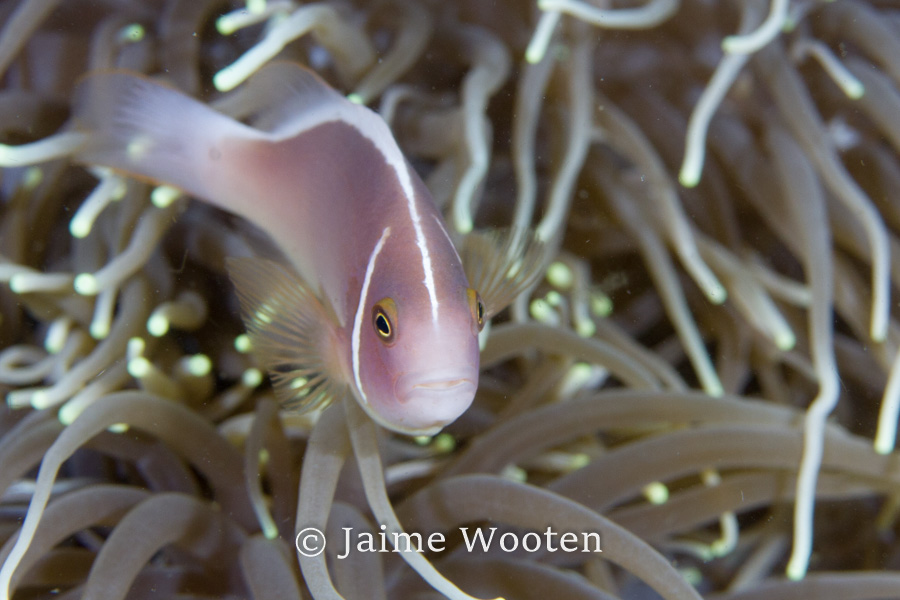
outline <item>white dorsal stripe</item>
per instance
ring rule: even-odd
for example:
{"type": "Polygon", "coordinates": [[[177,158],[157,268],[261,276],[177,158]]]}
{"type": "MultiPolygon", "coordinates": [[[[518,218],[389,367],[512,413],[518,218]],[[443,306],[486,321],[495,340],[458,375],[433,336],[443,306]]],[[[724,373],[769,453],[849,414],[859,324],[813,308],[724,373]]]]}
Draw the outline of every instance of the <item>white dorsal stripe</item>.
{"type": "Polygon", "coordinates": [[[437,324],[438,314],[438,302],[431,261],[429,252],[421,224],[421,219],[415,205],[414,197],[410,196],[408,199],[408,205],[416,236],[416,243],[420,250],[422,257],[424,276],[423,282],[428,292],[431,306],[431,310],[433,323],[437,324]]]}
{"type": "Polygon", "coordinates": [[[371,254],[368,261],[353,326],[351,342],[352,365],[355,382],[362,402],[368,404],[367,398],[361,381],[360,370],[360,359],[359,355],[360,349],[362,319],[364,315],[368,292],[376,260],[390,234],[390,227],[386,227],[371,254]]]}
{"type": "Polygon", "coordinates": [[[428,292],[431,308],[432,320],[436,324],[438,316],[438,303],[431,259],[418,210],[415,201],[415,195],[408,166],[388,127],[380,117],[363,107],[351,105],[341,118],[353,126],[365,137],[370,140],[383,155],[387,163],[394,169],[401,187],[406,197],[408,209],[415,233],[417,245],[421,255],[424,275],[423,282],[428,292]],[[357,109],[357,114],[352,114],[349,109],[357,109]]]}
{"type": "Polygon", "coordinates": [[[362,136],[369,140],[384,157],[387,164],[394,170],[407,201],[407,205],[416,238],[416,244],[421,254],[424,275],[423,282],[427,290],[431,306],[432,321],[436,323],[438,316],[438,301],[431,259],[418,210],[415,201],[415,194],[408,166],[387,125],[378,115],[367,108],[336,98],[336,102],[321,105],[315,109],[301,114],[296,120],[286,123],[276,131],[279,138],[291,137],[317,126],[334,121],[340,121],[355,127],[362,136]]]}
{"type": "Polygon", "coordinates": [[[381,118],[369,109],[337,97],[334,102],[320,105],[313,109],[299,114],[296,118],[282,124],[272,135],[273,139],[278,140],[293,138],[303,132],[329,122],[340,121],[354,127],[382,153],[386,161],[395,171],[405,195],[410,199],[414,197],[412,180],[402,153],[396,144],[390,130],[381,118]]]}
{"type": "Polygon", "coordinates": [[[439,218],[435,215],[431,215],[437,225],[439,229],[443,234],[448,243],[449,247],[453,250],[455,256],[460,264],[462,263],[461,258],[458,251],[449,234],[446,228],[439,218]]]}

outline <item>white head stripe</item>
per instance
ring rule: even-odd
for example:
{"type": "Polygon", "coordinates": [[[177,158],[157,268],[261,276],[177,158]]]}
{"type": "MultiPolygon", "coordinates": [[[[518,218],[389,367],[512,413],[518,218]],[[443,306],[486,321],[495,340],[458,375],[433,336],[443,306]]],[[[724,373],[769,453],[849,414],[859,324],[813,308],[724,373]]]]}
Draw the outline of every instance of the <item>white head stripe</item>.
{"type": "Polygon", "coordinates": [[[354,320],[351,342],[352,365],[355,382],[363,403],[368,403],[367,398],[362,385],[360,374],[360,361],[359,357],[362,319],[365,309],[368,291],[376,260],[390,234],[390,227],[386,227],[371,254],[367,265],[359,301],[354,320]]]}

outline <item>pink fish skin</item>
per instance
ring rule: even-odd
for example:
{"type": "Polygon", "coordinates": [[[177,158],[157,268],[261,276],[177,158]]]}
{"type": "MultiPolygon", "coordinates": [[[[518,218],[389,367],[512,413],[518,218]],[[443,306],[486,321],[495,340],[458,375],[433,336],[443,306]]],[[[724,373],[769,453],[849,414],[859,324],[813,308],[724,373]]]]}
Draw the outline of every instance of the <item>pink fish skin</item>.
{"type": "Polygon", "coordinates": [[[478,385],[479,361],[478,334],[487,316],[481,298],[469,285],[461,261],[428,190],[403,156],[386,124],[375,112],[347,101],[308,69],[279,66],[289,96],[260,119],[276,122],[267,131],[247,126],[178,91],[140,76],[114,71],[92,75],[82,84],[76,97],[76,123],[92,134],[80,157],[86,163],[102,165],[175,187],[251,221],[270,236],[291,266],[291,270],[244,261],[231,269],[253,344],[272,372],[277,392],[287,403],[303,408],[326,402],[348,387],[366,412],[381,425],[406,434],[434,434],[468,409],[478,385]]]}

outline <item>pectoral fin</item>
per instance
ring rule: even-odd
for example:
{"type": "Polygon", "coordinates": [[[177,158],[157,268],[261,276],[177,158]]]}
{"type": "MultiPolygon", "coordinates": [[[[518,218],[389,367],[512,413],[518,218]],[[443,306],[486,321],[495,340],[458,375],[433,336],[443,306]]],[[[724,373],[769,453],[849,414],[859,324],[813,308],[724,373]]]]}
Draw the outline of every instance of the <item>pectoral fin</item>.
{"type": "Polygon", "coordinates": [[[274,261],[252,258],[228,258],[225,264],[236,289],[253,352],[268,370],[277,396],[285,408],[307,410],[323,405],[335,397],[339,382],[336,366],[335,318],[333,314],[316,296],[291,268],[274,261]]]}
{"type": "Polygon", "coordinates": [[[544,264],[544,244],[535,238],[531,231],[511,229],[474,232],[465,237],[461,251],[462,263],[471,287],[479,292],[485,305],[486,319],[489,319],[504,309],[524,290],[536,282],[542,273],[544,264]]]}

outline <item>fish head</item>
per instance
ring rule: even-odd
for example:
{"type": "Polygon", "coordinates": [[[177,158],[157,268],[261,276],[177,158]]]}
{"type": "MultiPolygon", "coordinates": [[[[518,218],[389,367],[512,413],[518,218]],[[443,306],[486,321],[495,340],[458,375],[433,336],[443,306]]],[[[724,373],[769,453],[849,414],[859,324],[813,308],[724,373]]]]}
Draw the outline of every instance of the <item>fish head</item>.
{"type": "Polygon", "coordinates": [[[385,260],[381,271],[374,272],[367,299],[358,308],[359,328],[353,363],[358,398],[364,410],[378,423],[393,430],[413,435],[432,435],[459,417],[471,405],[478,385],[479,367],[478,335],[485,321],[484,305],[476,291],[469,288],[464,274],[458,263],[450,265],[450,273],[438,271],[425,283],[421,268],[403,269],[393,261],[385,260]]]}

